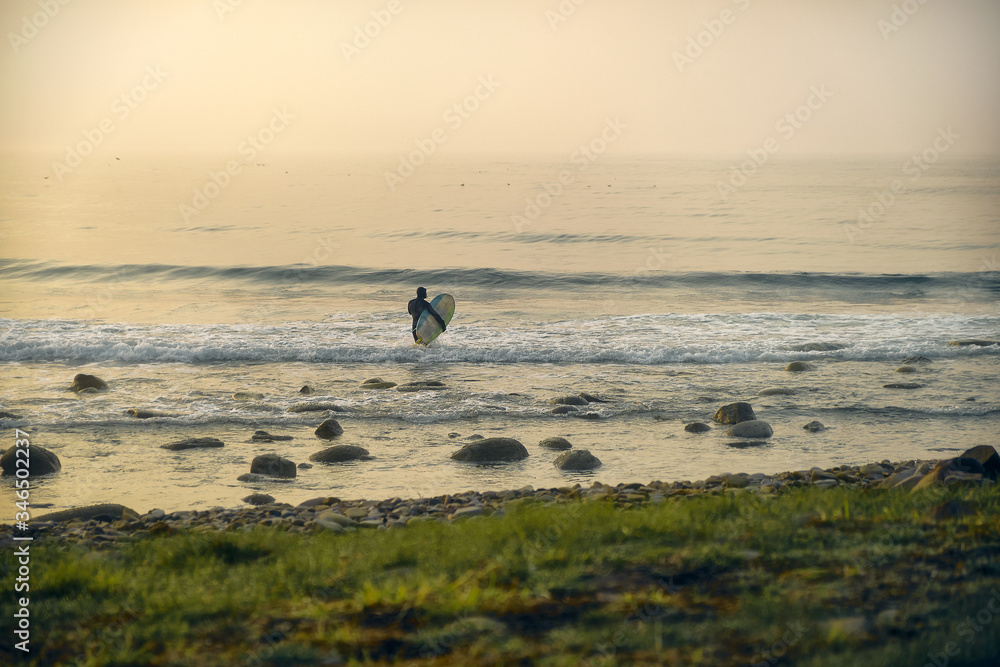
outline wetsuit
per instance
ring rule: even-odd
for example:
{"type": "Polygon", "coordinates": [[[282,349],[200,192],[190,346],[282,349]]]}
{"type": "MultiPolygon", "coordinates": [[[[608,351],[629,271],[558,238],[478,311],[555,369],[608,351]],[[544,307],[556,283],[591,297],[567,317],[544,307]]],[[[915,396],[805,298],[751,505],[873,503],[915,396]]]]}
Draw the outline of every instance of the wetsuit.
{"type": "Polygon", "coordinates": [[[424,311],[429,311],[432,316],[436,319],[441,326],[443,333],[446,329],[446,323],[425,298],[416,298],[408,301],[408,313],[412,315],[412,332],[415,343],[418,341],[418,336],[416,331],[419,319],[424,311]]]}

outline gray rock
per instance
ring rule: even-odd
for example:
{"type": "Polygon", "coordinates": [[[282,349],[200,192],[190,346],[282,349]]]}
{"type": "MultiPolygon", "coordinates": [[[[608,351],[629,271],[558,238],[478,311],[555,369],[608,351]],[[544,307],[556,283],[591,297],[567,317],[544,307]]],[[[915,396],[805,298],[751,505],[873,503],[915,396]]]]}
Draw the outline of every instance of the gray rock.
{"type": "Polygon", "coordinates": [[[785,368],[786,371],[793,372],[799,372],[811,370],[813,369],[813,366],[807,362],[803,361],[795,361],[788,364],[785,368]]]}
{"type": "Polygon", "coordinates": [[[293,481],[289,478],[281,478],[253,473],[245,473],[237,476],[238,481],[246,483],[273,483],[278,482],[285,483],[293,481]]]}
{"type": "Polygon", "coordinates": [[[584,399],[588,403],[608,403],[609,401],[596,397],[586,392],[582,392],[577,395],[584,399]]]}
{"type": "Polygon", "coordinates": [[[97,376],[85,374],[78,374],[74,376],[72,385],[68,389],[75,392],[80,392],[86,389],[93,389],[100,392],[109,390],[107,382],[97,376]]]}
{"type": "Polygon", "coordinates": [[[554,466],[562,470],[590,470],[598,467],[602,465],[601,461],[587,450],[572,450],[559,455],[554,462],[554,466]]]}
{"type": "Polygon", "coordinates": [[[515,461],[527,458],[529,454],[524,445],[514,438],[494,437],[471,442],[452,454],[451,458],[455,460],[473,462],[506,461],[515,461]]]}
{"type": "Polygon", "coordinates": [[[890,383],[883,385],[883,388],[892,389],[917,389],[923,387],[923,385],[918,383],[910,383],[903,382],[899,383],[890,383]]]}
{"type": "Polygon", "coordinates": [[[232,395],[232,399],[238,401],[247,401],[260,400],[264,398],[264,394],[257,392],[250,392],[244,391],[242,392],[237,392],[232,395]]]}
{"type": "Polygon", "coordinates": [[[295,478],[297,473],[296,464],[290,460],[273,453],[270,453],[257,456],[252,460],[250,473],[285,478],[295,478]]]}
{"type": "Polygon", "coordinates": [[[173,451],[178,451],[197,448],[217,448],[224,447],[224,443],[220,439],[209,437],[204,437],[200,438],[190,438],[160,446],[161,448],[173,451]]]}
{"type": "Polygon", "coordinates": [[[344,433],[343,429],[335,419],[327,419],[316,429],[315,434],[318,437],[324,439],[332,439],[344,433]]]}
{"type": "Polygon", "coordinates": [[[1000,341],[977,339],[969,339],[954,341],[948,343],[949,346],[978,346],[983,347],[987,346],[1000,345],[1000,341]]]}
{"type": "Polygon", "coordinates": [[[28,445],[27,450],[27,457],[17,454],[18,449],[25,451],[25,447],[19,447],[15,445],[6,450],[0,458],[0,468],[4,476],[15,476],[18,468],[25,469],[17,465],[18,460],[27,462],[29,475],[31,477],[58,472],[61,468],[61,463],[57,455],[48,449],[35,445],[28,445]]]}
{"type": "Polygon", "coordinates": [[[916,367],[908,365],[903,365],[894,370],[896,373],[909,374],[918,372],[918,369],[916,367]]]}
{"type": "Polygon", "coordinates": [[[446,385],[440,381],[421,381],[408,383],[397,386],[395,390],[402,392],[415,392],[429,390],[443,390],[447,389],[446,385]]]}
{"type": "Polygon", "coordinates": [[[685,425],[684,429],[686,432],[697,433],[701,433],[711,431],[711,427],[707,424],[700,422],[693,422],[685,425]]]}
{"type": "Polygon", "coordinates": [[[573,396],[567,396],[554,398],[549,401],[549,404],[554,405],[579,406],[587,405],[588,401],[584,398],[578,395],[573,396]]]}
{"type": "Polygon", "coordinates": [[[251,505],[266,505],[275,502],[275,498],[269,494],[257,493],[253,493],[243,498],[241,501],[251,505]]]}
{"type": "Polygon", "coordinates": [[[293,436],[273,435],[265,431],[257,430],[251,438],[251,442],[264,442],[266,443],[280,441],[290,441],[294,439],[293,436]]]}
{"type": "Polygon", "coordinates": [[[768,438],[773,435],[773,431],[770,425],[766,422],[759,420],[753,420],[737,423],[727,431],[727,435],[736,437],[756,439],[763,438],[768,438]]]}
{"type": "Polygon", "coordinates": [[[759,396],[768,396],[791,395],[795,395],[796,393],[794,389],[783,387],[774,387],[761,390],[756,394],[759,396]]]}
{"type": "Polygon", "coordinates": [[[39,516],[32,517],[32,521],[39,522],[47,521],[58,522],[71,521],[77,519],[88,521],[96,517],[107,516],[115,520],[125,517],[139,518],[138,513],[124,505],[116,504],[98,504],[88,506],[62,510],[39,516]]]}
{"type": "Polygon", "coordinates": [[[309,459],[314,462],[331,463],[343,462],[357,460],[369,460],[370,458],[368,450],[360,446],[348,445],[336,445],[310,455],[309,459]]]}
{"type": "Polygon", "coordinates": [[[297,392],[303,395],[310,395],[314,393],[314,390],[309,385],[305,385],[297,392]]]}
{"type": "Polygon", "coordinates": [[[4,410],[0,410],[0,419],[20,419],[20,416],[10,412],[4,410]]]}
{"type": "Polygon", "coordinates": [[[751,421],[757,419],[752,407],[749,403],[743,402],[737,402],[720,407],[715,414],[713,420],[725,424],[735,424],[746,421],[751,421]]]}
{"type": "Polygon", "coordinates": [[[139,419],[147,419],[154,418],[176,416],[164,411],[152,409],[141,409],[133,408],[126,411],[129,416],[139,419]]]}
{"type": "Polygon", "coordinates": [[[916,356],[909,356],[903,359],[901,363],[905,364],[928,363],[932,363],[932,360],[928,358],[923,356],[918,355],[916,356]]]}
{"type": "Polygon", "coordinates": [[[964,452],[960,458],[969,458],[978,461],[983,467],[985,476],[996,481],[1000,476],[1000,455],[993,446],[985,445],[981,445],[972,448],[964,452]]]}
{"type": "Polygon", "coordinates": [[[567,405],[560,405],[550,410],[551,413],[556,415],[569,414],[577,412],[577,408],[573,406],[567,405]]]}
{"type": "Polygon", "coordinates": [[[539,446],[544,448],[558,450],[567,450],[572,448],[572,444],[567,439],[560,437],[551,437],[543,439],[539,442],[539,446]]]}
{"type": "Polygon", "coordinates": [[[826,430],[826,428],[821,422],[817,421],[812,421],[803,426],[804,429],[810,432],[820,432],[826,430]]]}
{"type": "Polygon", "coordinates": [[[369,390],[393,388],[397,386],[397,383],[385,381],[379,377],[366,379],[359,388],[369,390]]]}

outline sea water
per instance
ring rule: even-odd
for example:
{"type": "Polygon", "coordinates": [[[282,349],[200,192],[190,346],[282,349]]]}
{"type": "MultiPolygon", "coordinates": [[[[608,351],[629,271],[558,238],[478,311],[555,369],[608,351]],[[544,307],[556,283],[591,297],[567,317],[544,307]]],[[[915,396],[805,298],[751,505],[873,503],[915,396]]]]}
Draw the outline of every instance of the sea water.
{"type": "Polygon", "coordinates": [[[949,346],[953,340],[1000,338],[1000,162],[950,157],[915,175],[900,160],[784,160],[767,163],[733,190],[729,161],[605,157],[584,167],[558,159],[431,159],[403,182],[386,183],[393,156],[352,159],[283,158],[244,166],[224,187],[216,176],[226,163],[222,157],[124,157],[91,160],[69,174],[55,175],[39,156],[12,156],[0,165],[0,408],[16,416],[0,420],[11,446],[15,426],[61,457],[63,471],[37,480],[32,502],[58,508],[98,502],[120,502],[141,511],[234,506],[255,489],[292,503],[324,494],[348,498],[418,497],[468,490],[697,479],[721,472],[769,472],[891,459],[942,458],[978,444],[995,444],[1000,409],[1000,346],[949,346]],[[300,464],[329,444],[312,433],[326,417],[337,418],[346,432],[335,442],[366,447],[371,461],[312,465],[291,482],[238,482],[258,453],[275,452],[300,464]],[[456,297],[456,314],[447,332],[427,348],[413,346],[405,304],[420,286],[456,297]],[[684,432],[687,421],[709,422],[719,405],[746,399],[775,432],[766,443],[743,447],[719,425],[703,435],[684,432]],[[531,454],[522,462],[488,465],[457,463],[449,455],[475,435],[517,437],[531,454]],[[538,441],[560,435],[604,462],[594,472],[561,472],[538,441]],[[439,380],[446,388],[412,393],[359,387],[371,376],[398,383],[439,380]],[[572,415],[552,415],[550,399],[584,392],[603,398],[572,415]],[[66,390],[77,372],[99,375],[111,385],[107,393],[77,395],[66,390]],[[223,448],[169,452],[159,446],[188,437],[218,437],[223,448]],[[335,404],[337,413],[287,411],[306,402],[335,404]],[[295,439],[267,444],[249,442],[257,429],[295,439]],[[813,370],[795,374],[783,369],[792,360],[808,360],[813,370]],[[153,410],[163,416],[136,420],[129,409],[153,410]],[[790,395],[757,396],[774,386],[791,389],[790,395]],[[828,428],[815,434],[802,428],[815,419],[828,428]],[[895,372],[911,356],[916,374],[895,372]],[[884,388],[898,382],[917,382],[917,389],[884,388]],[[237,401],[237,391],[262,395],[237,401]]]}

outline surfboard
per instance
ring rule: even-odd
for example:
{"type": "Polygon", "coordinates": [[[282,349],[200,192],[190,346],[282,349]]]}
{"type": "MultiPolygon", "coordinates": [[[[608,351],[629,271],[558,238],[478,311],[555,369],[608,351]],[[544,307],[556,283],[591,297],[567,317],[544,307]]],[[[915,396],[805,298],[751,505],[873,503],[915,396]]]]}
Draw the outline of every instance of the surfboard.
{"type": "MultiPolygon", "coordinates": [[[[418,337],[417,343],[427,345],[442,333],[442,329],[436,318],[432,317],[429,312],[425,311],[418,320],[416,331],[418,337]]],[[[441,294],[436,296],[430,301],[430,305],[446,323],[450,323],[455,311],[455,300],[450,294],[441,294]]]]}

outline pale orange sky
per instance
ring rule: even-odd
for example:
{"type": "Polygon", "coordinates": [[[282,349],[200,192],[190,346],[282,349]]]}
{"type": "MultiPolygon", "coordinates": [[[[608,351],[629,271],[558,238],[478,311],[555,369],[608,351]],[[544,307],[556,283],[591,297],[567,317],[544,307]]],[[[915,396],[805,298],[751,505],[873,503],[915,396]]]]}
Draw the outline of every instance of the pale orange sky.
{"type": "Polygon", "coordinates": [[[277,111],[286,119],[268,152],[399,153],[437,134],[441,153],[537,152],[564,155],[599,134],[609,118],[626,125],[615,149],[624,153],[742,155],[774,138],[784,154],[909,154],[930,146],[941,128],[954,128],[956,153],[1000,154],[1000,4],[993,0],[821,0],[715,0],[706,2],[566,0],[379,0],[360,2],[341,0],[61,0],[6,0],[0,5],[2,106],[0,110],[0,149],[39,149],[57,158],[64,148],[101,133],[101,152],[193,151],[231,153],[249,136],[269,127],[277,111]],[[354,40],[367,26],[373,38],[354,40]]]}

